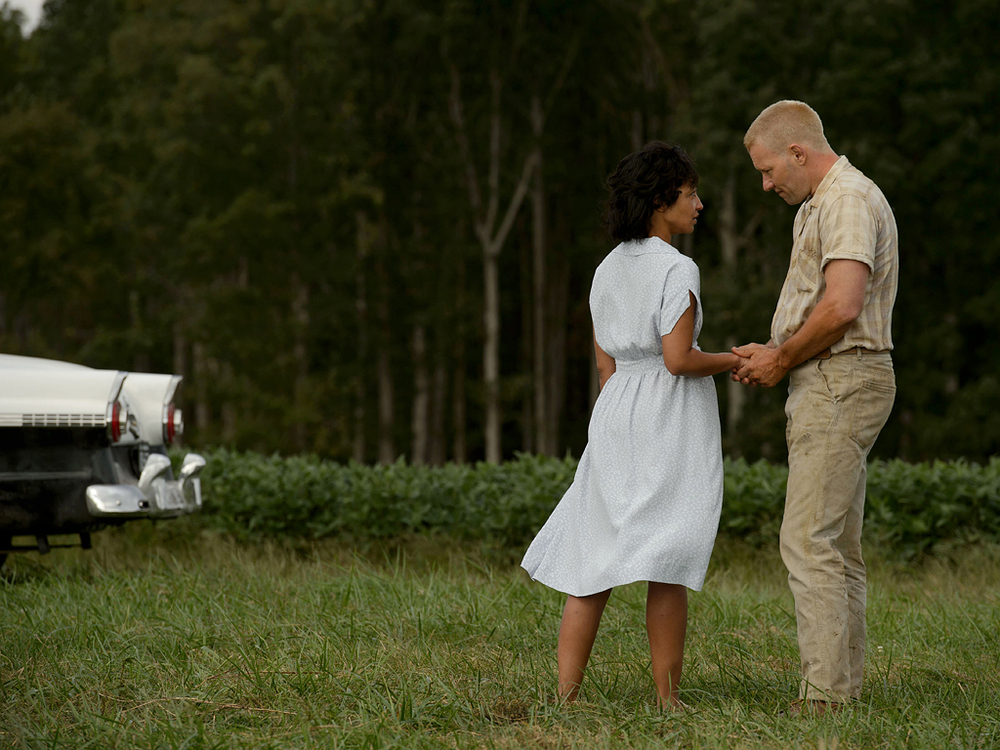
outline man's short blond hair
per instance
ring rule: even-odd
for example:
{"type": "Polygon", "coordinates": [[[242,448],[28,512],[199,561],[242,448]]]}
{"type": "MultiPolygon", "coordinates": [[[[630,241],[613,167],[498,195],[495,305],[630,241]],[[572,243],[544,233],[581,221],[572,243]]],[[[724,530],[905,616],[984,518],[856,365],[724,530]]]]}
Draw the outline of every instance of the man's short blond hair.
{"type": "Polygon", "coordinates": [[[817,112],[804,102],[793,100],[783,100],[770,105],[761,112],[748,129],[744,138],[744,146],[748,149],[758,143],[775,153],[783,153],[791,144],[796,143],[819,150],[830,150],[829,145],[824,134],[822,122],[817,112]]]}

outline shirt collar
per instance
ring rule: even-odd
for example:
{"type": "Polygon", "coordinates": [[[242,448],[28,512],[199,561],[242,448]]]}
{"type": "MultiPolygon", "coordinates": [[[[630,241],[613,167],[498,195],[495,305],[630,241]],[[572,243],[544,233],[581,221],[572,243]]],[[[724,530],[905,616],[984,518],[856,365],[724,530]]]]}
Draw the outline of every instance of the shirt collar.
{"type": "Polygon", "coordinates": [[[625,255],[636,256],[646,254],[660,253],[671,254],[679,254],[679,250],[674,247],[660,238],[655,236],[645,238],[626,241],[619,244],[615,249],[615,251],[625,255]]]}
{"type": "Polygon", "coordinates": [[[822,199],[825,194],[836,180],[847,168],[851,166],[849,161],[846,156],[840,156],[824,177],[814,193],[809,199],[810,205],[818,207],[822,199]]]}

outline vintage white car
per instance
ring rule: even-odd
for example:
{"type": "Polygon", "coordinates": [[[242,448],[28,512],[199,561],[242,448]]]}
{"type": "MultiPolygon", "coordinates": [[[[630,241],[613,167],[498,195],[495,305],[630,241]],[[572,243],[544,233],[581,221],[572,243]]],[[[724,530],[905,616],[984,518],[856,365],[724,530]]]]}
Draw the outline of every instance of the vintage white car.
{"type": "Polygon", "coordinates": [[[47,553],[52,546],[77,546],[73,544],[49,544],[49,535],[78,535],[80,547],[90,548],[90,532],[135,518],[168,518],[198,511],[202,504],[199,474],[206,462],[199,454],[187,453],[176,479],[165,451],[183,431],[182,413],[173,403],[182,376],[92,369],[84,366],[46,359],[0,354],[0,566],[9,552],[36,551],[47,553]]]}

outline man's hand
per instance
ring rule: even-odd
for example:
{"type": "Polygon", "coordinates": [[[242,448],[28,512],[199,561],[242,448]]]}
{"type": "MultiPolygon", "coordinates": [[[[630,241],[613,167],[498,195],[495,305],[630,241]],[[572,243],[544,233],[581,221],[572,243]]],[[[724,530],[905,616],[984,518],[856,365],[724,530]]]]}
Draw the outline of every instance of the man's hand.
{"type": "Polygon", "coordinates": [[[733,347],[731,351],[739,357],[739,364],[731,370],[731,380],[749,385],[756,383],[751,383],[748,375],[745,377],[740,374],[744,372],[749,373],[750,353],[761,348],[768,348],[764,345],[756,343],[750,343],[737,347],[733,347]]]}
{"type": "Polygon", "coordinates": [[[732,380],[748,385],[759,385],[763,387],[772,387],[782,380],[787,373],[787,369],[781,366],[778,350],[761,344],[752,343],[739,347],[733,347],[731,352],[744,359],[740,367],[733,369],[731,376],[732,380]]]}

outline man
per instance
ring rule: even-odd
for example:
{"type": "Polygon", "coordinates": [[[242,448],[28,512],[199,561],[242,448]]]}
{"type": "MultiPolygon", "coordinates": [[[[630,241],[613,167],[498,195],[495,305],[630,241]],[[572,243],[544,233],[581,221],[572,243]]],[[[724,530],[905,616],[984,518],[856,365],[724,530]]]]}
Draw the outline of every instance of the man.
{"type": "Polygon", "coordinates": [[[891,209],[879,188],[828,145],[818,114],[803,102],[785,100],[765,108],[749,128],[743,141],[755,168],[761,173],[765,192],[773,190],[790,205],[801,204],[795,219],[790,264],[771,325],[771,339],[767,345],[749,344],[732,350],[750,360],[731,375],[745,384],[771,387],[790,374],[786,407],[789,475],[780,540],[795,604],[802,675],[799,698],[792,710],[824,713],[860,696],[865,646],[866,572],[860,548],[868,453],[891,411],[896,389],[892,363],[891,318],[898,278],[897,230],[891,209]]]}

